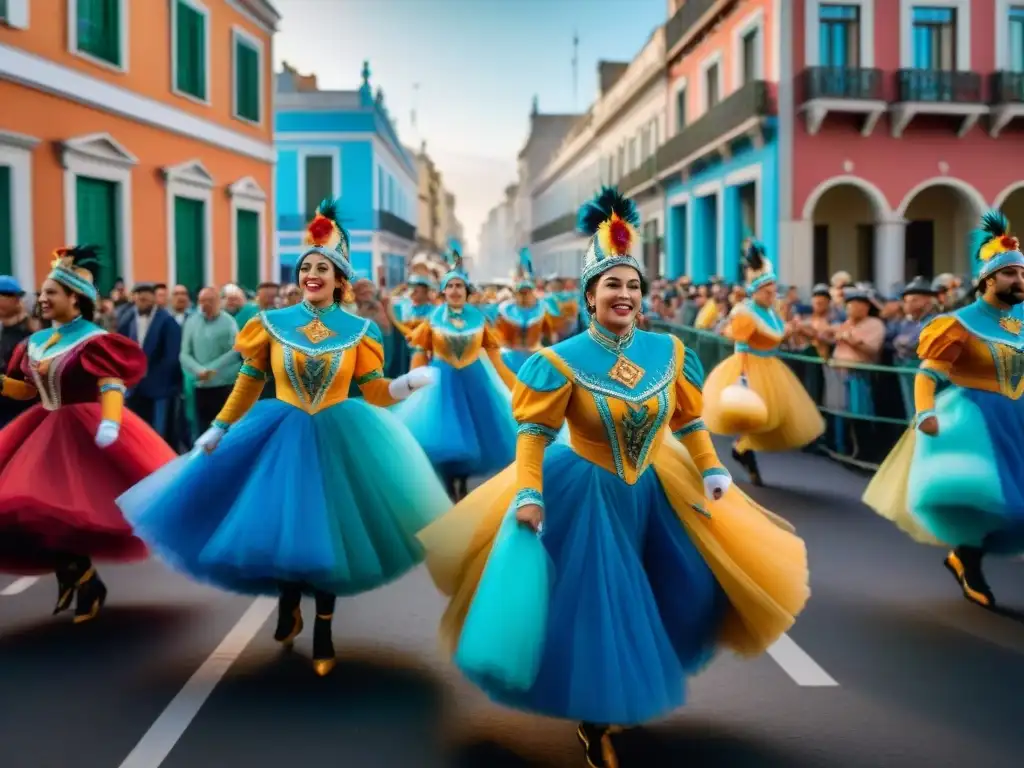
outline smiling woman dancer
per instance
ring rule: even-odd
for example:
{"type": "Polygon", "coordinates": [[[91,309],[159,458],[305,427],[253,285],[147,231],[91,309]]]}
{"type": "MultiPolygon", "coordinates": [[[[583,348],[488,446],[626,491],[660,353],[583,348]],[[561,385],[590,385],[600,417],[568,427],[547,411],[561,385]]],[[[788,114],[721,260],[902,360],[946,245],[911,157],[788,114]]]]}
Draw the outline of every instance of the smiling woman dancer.
{"type": "Polygon", "coordinates": [[[588,331],[533,355],[522,368],[512,397],[519,431],[515,463],[468,495],[458,506],[422,533],[434,581],[452,599],[442,622],[442,636],[454,652],[500,525],[508,512],[538,533],[554,567],[539,673],[527,691],[516,690],[494,679],[471,679],[497,702],[536,713],[579,721],[578,735],[591,766],[615,766],[611,726],[636,725],[663,715],[684,703],[684,679],[700,670],[719,645],[748,656],[759,654],[792,625],[809,595],[804,543],[733,487],[700,420],[702,369],[695,355],[675,337],[635,330],[646,282],[633,252],[639,247],[635,204],[607,187],[580,211],[579,230],[592,237],[581,276],[582,296],[593,320],[588,331]],[[568,420],[571,445],[552,444],[564,420],[568,420]]]}
{"type": "Polygon", "coordinates": [[[425,454],[405,427],[381,406],[391,406],[432,381],[434,372],[424,368],[392,380],[383,378],[381,336],[375,324],[341,310],[338,303],[354,274],[349,262],[349,241],[332,201],[324,201],[308,229],[306,250],[297,263],[297,281],[305,292],[302,304],[263,312],[244,326],[235,344],[245,361],[229,399],[212,426],[196,443],[207,454],[185,457],[135,487],[118,501],[140,536],[171,564],[197,579],[237,592],[281,595],[275,640],[290,645],[303,628],[300,602],[303,592],[314,592],[317,607],[313,641],[314,670],[323,676],[335,666],[331,624],[336,596],[366,592],[404,574],[423,559],[415,534],[451,505],[425,454]],[[275,379],[277,399],[256,402],[269,374],[275,379]],[[351,381],[357,384],[366,400],[347,398],[351,381]]]}
{"type": "Polygon", "coordinates": [[[77,595],[74,623],[83,623],[97,616],[108,592],[91,561],[95,559],[128,562],[147,558],[147,551],[115,505],[117,496],[176,456],[170,447],[142,419],[123,409],[124,393],[146,374],[146,358],[138,344],[122,336],[108,333],[92,322],[98,295],[94,282],[97,263],[96,249],[88,247],[59,248],[38,300],[43,315],[53,326],[35,333],[15,348],[6,376],[1,376],[3,396],[26,401],[38,396],[41,401],[0,432],[0,571],[23,574],[56,571],[58,594],[54,615],[68,609],[77,595]]]}

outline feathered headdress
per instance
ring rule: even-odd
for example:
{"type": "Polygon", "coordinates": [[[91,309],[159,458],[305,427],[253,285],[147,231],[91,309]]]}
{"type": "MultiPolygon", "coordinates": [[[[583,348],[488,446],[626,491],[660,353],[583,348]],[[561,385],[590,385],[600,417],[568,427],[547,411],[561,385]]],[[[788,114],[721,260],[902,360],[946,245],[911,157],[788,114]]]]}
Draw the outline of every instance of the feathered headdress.
{"type": "Polygon", "coordinates": [[[72,291],[89,299],[95,303],[99,297],[94,283],[100,267],[99,247],[91,245],[59,247],[53,253],[52,267],[48,277],[72,291]]]}
{"type": "Polygon", "coordinates": [[[319,204],[315,216],[307,227],[305,243],[308,247],[297,262],[298,269],[305,257],[312,253],[318,253],[331,261],[344,275],[347,280],[352,281],[355,275],[349,260],[350,241],[348,233],[341,224],[338,213],[338,201],[327,197],[319,204]]]}
{"type": "Polygon", "coordinates": [[[471,284],[468,276],[463,267],[463,258],[458,248],[452,246],[446,254],[446,259],[449,269],[442,279],[440,285],[441,292],[444,291],[450,280],[455,279],[462,280],[466,287],[468,293],[471,289],[471,284]]]}
{"type": "Polygon", "coordinates": [[[581,234],[592,238],[585,256],[581,279],[583,289],[596,276],[614,267],[624,265],[632,267],[642,274],[643,270],[633,253],[640,242],[638,230],[640,219],[634,202],[621,195],[616,187],[604,186],[595,197],[580,208],[577,217],[577,231],[581,234]]]}
{"type": "Polygon", "coordinates": [[[744,254],[744,270],[747,289],[749,294],[768,284],[778,282],[772,262],[768,259],[764,244],[755,239],[748,239],[745,245],[744,254]]]}
{"type": "Polygon", "coordinates": [[[520,250],[519,257],[519,262],[515,272],[515,290],[517,291],[532,289],[535,287],[534,274],[531,256],[529,249],[525,247],[520,250]]]}
{"type": "Polygon", "coordinates": [[[410,263],[410,275],[408,279],[407,284],[411,286],[423,286],[429,289],[436,289],[436,284],[433,278],[433,271],[429,256],[426,252],[420,252],[413,257],[410,263]]]}
{"type": "Polygon", "coordinates": [[[982,216],[981,226],[972,232],[970,248],[975,281],[980,282],[998,270],[1010,266],[1024,266],[1024,259],[1018,239],[1010,233],[1010,223],[1000,211],[992,210],[982,216]]]}

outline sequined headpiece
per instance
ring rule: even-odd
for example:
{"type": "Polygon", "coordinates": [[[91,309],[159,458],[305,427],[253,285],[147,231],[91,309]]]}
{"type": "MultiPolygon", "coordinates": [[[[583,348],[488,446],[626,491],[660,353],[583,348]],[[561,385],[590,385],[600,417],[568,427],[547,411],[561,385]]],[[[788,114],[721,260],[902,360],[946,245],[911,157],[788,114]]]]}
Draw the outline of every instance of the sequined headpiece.
{"type": "Polygon", "coordinates": [[[327,197],[319,205],[315,216],[308,226],[305,238],[306,249],[296,264],[296,270],[300,267],[305,257],[313,253],[320,254],[332,262],[351,283],[355,276],[349,260],[350,241],[348,233],[340,223],[338,216],[337,201],[327,197]]]}
{"type": "Polygon", "coordinates": [[[643,270],[634,252],[641,242],[637,229],[640,223],[639,215],[632,200],[621,195],[616,187],[602,187],[599,193],[590,201],[580,207],[577,217],[577,232],[591,238],[585,257],[580,282],[581,290],[585,290],[588,283],[595,277],[616,266],[631,266],[643,277],[643,270]]]}
{"type": "Polygon", "coordinates": [[[408,286],[422,286],[432,290],[436,289],[437,285],[433,277],[433,272],[430,260],[426,253],[421,252],[412,258],[410,265],[410,275],[407,281],[408,286]]]}
{"type": "Polygon", "coordinates": [[[972,264],[975,282],[979,283],[998,270],[1011,266],[1024,266],[1024,259],[1018,239],[1010,233],[1010,223],[1000,211],[991,210],[982,217],[981,227],[971,233],[971,250],[972,264]]]}
{"type": "Polygon", "coordinates": [[[766,285],[779,282],[772,263],[767,257],[764,244],[756,240],[752,239],[747,241],[744,253],[744,265],[747,294],[752,294],[760,288],[766,285]]]}
{"type": "Polygon", "coordinates": [[[455,279],[461,280],[466,285],[467,293],[472,290],[470,279],[463,266],[463,259],[461,254],[457,248],[453,247],[448,250],[446,258],[450,270],[445,274],[440,283],[440,290],[444,291],[450,280],[455,279]]]}
{"type": "Polygon", "coordinates": [[[516,292],[533,289],[535,285],[534,275],[531,256],[528,248],[525,247],[520,250],[519,257],[519,263],[515,273],[515,288],[516,292]]]}
{"type": "Polygon", "coordinates": [[[99,267],[98,246],[65,246],[54,251],[51,271],[48,277],[68,289],[96,303],[99,297],[94,282],[96,273],[99,267]]]}

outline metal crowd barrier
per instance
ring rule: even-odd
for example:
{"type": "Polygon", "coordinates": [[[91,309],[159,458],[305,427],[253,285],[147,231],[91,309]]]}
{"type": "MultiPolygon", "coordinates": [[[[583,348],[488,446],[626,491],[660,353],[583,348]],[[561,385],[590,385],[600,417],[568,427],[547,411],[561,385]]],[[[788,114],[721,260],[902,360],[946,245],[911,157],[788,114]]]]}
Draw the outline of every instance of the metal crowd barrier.
{"type": "MultiPolygon", "coordinates": [[[[804,352],[779,351],[778,357],[786,362],[816,403],[827,424],[826,434],[810,448],[840,462],[867,471],[875,471],[905,430],[913,411],[913,381],[917,368],[868,364],[838,364],[822,358],[811,348],[804,352]]],[[[714,333],[668,322],[651,320],[651,329],[672,334],[680,338],[686,346],[694,350],[708,372],[733,352],[733,343],[714,333]]]]}

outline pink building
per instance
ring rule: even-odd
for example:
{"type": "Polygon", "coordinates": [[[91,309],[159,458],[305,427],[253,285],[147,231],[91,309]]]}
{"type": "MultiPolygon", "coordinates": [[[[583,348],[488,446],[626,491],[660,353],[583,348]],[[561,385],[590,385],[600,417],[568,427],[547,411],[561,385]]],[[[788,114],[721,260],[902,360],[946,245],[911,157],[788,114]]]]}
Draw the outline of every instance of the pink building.
{"type": "Polygon", "coordinates": [[[807,285],[843,268],[857,279],[871,279],[884,290],[917,274],[966,273],[966,235],[987,207],[1000,207],[1024,232],[1024,119],[1024,67],[1024,5],[1005,0],[775,0],[784,39],[780,49],[779,114],[779,268],[788,282],[807,285]]]}

